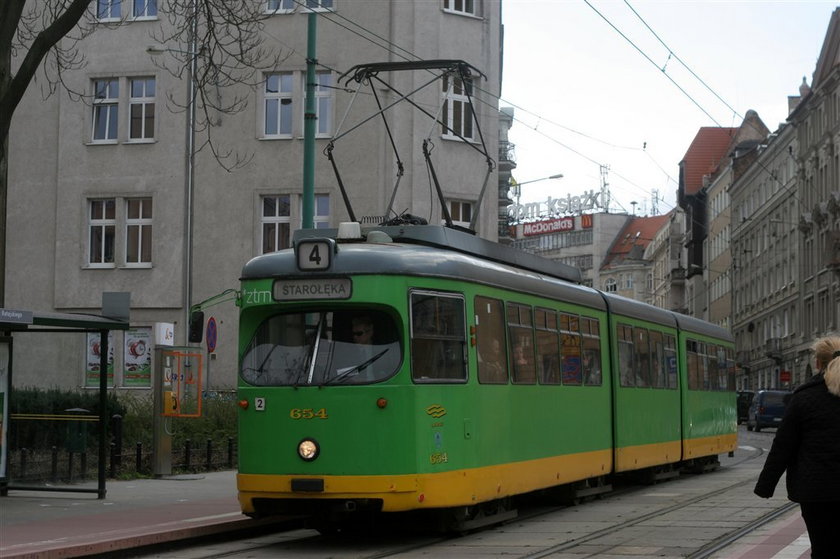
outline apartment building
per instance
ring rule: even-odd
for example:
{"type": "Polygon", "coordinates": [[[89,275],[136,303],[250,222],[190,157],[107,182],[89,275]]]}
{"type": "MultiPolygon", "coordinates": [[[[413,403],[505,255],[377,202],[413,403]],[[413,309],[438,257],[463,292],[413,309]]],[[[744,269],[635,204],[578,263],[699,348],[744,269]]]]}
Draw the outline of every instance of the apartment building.
{"type": "MultiPolygon", "coordinates": [[[[493,187],[478,205],[487,163],[475,148],[484,142],[491,157],[498,155],[499,97],[501,80],[501,0],[402,2],[322,0],[307,2],[270,0],[265,3],[264,39],[279,57],[276,65],[258,71],[253,87],[213,88],[198,93],[199,113],[207,96],[243,99],[240,112],[211,114],[212,129],[198,129],[190,111],[178,110],[189,97],[189,74],[171,75],[162,66],[177,64],[178,53],[166,43],[156,45],[157,57],[147,51],[152,38],[170,27],[164,2],[101,2],[96,5],[101,26],[79,44],[87,65],[64,76],[66,87],[80,95],[42,95],[41,83],[33,83],[15,115],[10,136],[6,287],[6,308],[99,313],[103,292],[131,292],[131,331],[113,338],[109,384],[117,388],[148,388],[148,359],[158,331],[167,331],[177,345],[185,345],[188,307],[236,288],[242,265],[254,256],[289,247],[291,232],[301,226],[305,81],[309,5],[317,15],[316,124],[314,226],[334,227],[349,217],[331,164],[322,154],[337,132],[344,133],[377,112],[376,95],[341,75],[361,63],[458,58],[475,70],[467,81],[453,75],[422,88],[433,77],[429,70],[379,74],[401,92],[416,91],[414,102],[447,122],[445,127],[405,102],[388,109],[390,138],[378,117],[335,141],[333,154],[357,218],[370,222],[405,211],[438,224],[442,218],[441,206],[430,187],[422,146],[429,139],[447,207],[457,225],[474,223],[478,235],[495,241],[498,233],[497,197],[493,187]],[[247,164],[231,165],[232,159],[217,161],[224,154],[241,157],[247,164]],[[195,150],[190,149],[190,129],[196,133],[195,150]],[[475,120],[467,107],[474,100],[475,120]]],[[[66,334],[50,347],[23,335],[15,338],[16,382],[42,386],[95,386],[99,372],[91,367],[97,344],[83,334],[66,334]]],[[[237,369],[237,309],[227,296],[204,312],[217,326],[218,346],[206,355],[210,389],[233,388],[237,369]]],[[[398,94],[378,88],[383,106],[396,101],[398,94]]],[[[198,45],[197,57],[208,55],[204,46],[198,45]]]]}

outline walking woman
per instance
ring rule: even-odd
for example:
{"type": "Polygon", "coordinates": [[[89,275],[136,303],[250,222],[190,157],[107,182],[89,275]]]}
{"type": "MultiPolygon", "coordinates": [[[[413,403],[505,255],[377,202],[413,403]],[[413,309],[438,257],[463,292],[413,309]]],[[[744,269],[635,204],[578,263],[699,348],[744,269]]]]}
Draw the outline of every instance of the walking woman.
{"type": "Polygon", "coordinates": [[[786,484],[789,499],[800,504],[802,516],[806,525],[811,543],[811,559],[840,559],[840,536],[837,531],[840,526],[840,336],[828,336],[817,341],[812,347],[816,366],[820,373],[796,389],[787,405],[784,417],[778,429],[769,454],[754,490],[755,494],[763,498],[771,498],[783,471],[787,471],[786,484]]]}

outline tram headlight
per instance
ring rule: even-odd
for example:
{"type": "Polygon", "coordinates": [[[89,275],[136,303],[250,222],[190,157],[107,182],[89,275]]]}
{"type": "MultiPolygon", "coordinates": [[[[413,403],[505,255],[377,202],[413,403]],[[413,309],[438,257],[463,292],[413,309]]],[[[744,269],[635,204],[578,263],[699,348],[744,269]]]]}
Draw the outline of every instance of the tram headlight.
{"type": "Polygon", "coordinates": [[[313,439],[302,439],[298,445],[297,451],[301,459],[308,462],[316,459],[320,452],[320,448],[317,442],[313,439]]]}

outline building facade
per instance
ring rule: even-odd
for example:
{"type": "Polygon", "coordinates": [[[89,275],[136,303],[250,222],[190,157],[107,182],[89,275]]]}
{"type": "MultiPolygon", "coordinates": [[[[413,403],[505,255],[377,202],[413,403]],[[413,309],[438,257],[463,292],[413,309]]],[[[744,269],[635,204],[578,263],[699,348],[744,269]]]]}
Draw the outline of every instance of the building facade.
{"type": "Polygon", "coordinates": [[[786,123],[767,138],[767,143],[758,145],[734,158],[733,165],[745,165],[744,171],[729,187],[733,220],[731,249],[732,255],[733,296],[732,300],[733,332],[736,338],[739,368],[735,381],[739,388],[748,390],[790,387],[802,381],[798,350],[801,335],[796,325],[799,299],[798,238],[796,218],[799,214],[795,163],[790,154],[796,150],[794,128],[786,123]]]}
{"type": "Polygon", "coordinates": [[[651,263],[652,276],[651,303],[656,306],[676,312],[685,313],[685,256],[683,248],[685,231],[685,214],[680,208],[676,208],[667,214],[667,220],[657,231],[645,250],[644,259],[651,263]]]}
{"type": "MultiPolygon", "coordinates": [[[[170,24],[163,3],[107,4],[115,9],[96,14],[104,24],[80,44],[87,66],[65,75],[66,86],[84,96],[43,95],[33,82],[11,125],[7,237],[6,306],[10,308],[99,313],[103,292],[130,292],[132,336],[113,340],[113,387],[143,387],[149,376],[137,381],[131,362],[139,341],[153,346],[157,325],[169,325],[175,344],[185,345],[188,308],[236,287],[242,266],[252,257],[289,246],[291,233],[302,224],[303,129],[308,11],[298,2],[268,2],[264,34],[282,53],[276,66],[260,72],[254,86],[204,91],[201,95],[239,96],[247,101],[241,112],[213,116],[214,154],[203,130],[197,130],[195,151],[189,149],[190,111],[177,111],[169,100],[187,99],[190,81],[164,71],[158,58],[146,53],[152,32],[170,24]],[[242,156],[248,163],[225,170],[215,156],[229,152],[242,156]]],[[[474,223],[478,235],[495,241],[498,231],[497,197],[492,186],[477,206],[487,163],[474,147],[484,139],[493,158],[498,151],[501,38],[500,0],[408,2],[347,2],[317,1],[316,144],[314,226],[335,227],[349,217],[329,161],[321,155],[331,139],[378,111],[373,94],[362,92],[354,98],[340,74],[361,63],[403,60],[461,59],[479,71],[468,84],[452,76],[421,89],[431,76],[425,70],[381,76],[402,91],[420,89],[413,98],[419,105],[435,108],[448,125],[437,124],[404,102],[388,111],[393,142],[378,119],[335,141],[334,156],[358,219],[368,222],[406,212],[439,224],[443,209],[430,188],[422,148],[424,140],[432,141],[434,163],[452,220],[459,225],[474,223]],[[335,24],[339,18],[390,42],[370,41],[335,24]],[[468,92],[474,99],[475,121],[468,115],[468,92]]],[[[86,386],[95,375],[88,366],[96,344],[80,335],[68,335],[55,347],[43,348],[23,337],[16,341],[16,370],[37,374],[38,386],[86,386]]],[[[237,308],[228,300],[205,310],[217,326],[218,347],[207,354],[211,389],[235,387],[237,364],[237,308]]],[[[382,91],[384,106],[396,100],[395,94],[382,91]]]]}
{"type": "Polygon", "coordinates": [[[618,234],[632,218],[626,214],[588,213],[586,214],[572,214],[546,218],[541,220],[519,223],[514,226],[515,235],[513,246],[549,259],[573,266],[581,270],[582,284],[604,289],[601,268],[618,234]]]}
{"type": "Polygon", "coordinates": [[[815,339],[840,331],[840,165],[837,158],[840,141],[840,12],[840,8],[832,14],[810,87],[804,79],[799,96],[789,98],[791,111],[786,124],[769,136],[766,143],[757,147],[757,159],[731,187],[734,226],[732,243],[734,286],[733,317],[740,370],[737,381],[739,387],[752,390],[767,388],[793,388],[816,374],[810,348],[815,339]]]}
{"type": "Polygon", "coordinates": [[[815,373],[806,351],[815,338],[840,331],[840,9],[836,9],[832,16],[813,76],[811,86],[801,89],[802,98],[788,119],[795,131],[795,157],[798,187],[799,213],[799,296],[800,314],[797,323],[801,338],[798,346],[800,350],[800,366],[805,367],[801,378],[806,378],[815,373]]]}

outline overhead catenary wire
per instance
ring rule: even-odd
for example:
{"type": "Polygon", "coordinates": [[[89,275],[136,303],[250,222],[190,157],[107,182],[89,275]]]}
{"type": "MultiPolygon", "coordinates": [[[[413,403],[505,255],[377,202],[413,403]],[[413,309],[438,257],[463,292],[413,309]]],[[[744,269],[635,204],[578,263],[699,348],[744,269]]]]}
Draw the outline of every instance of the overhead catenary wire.
{"type": "MultiPolygon", "coordinates": [[[[689,67],[659,36],[632,6],[628,0],[623,0],[628,7],[651,33],[668,51],[669,59],[673,56],[687,71],[731,111],[733,118],[737,117],[758,132],[763,133],[756,126],[737,111],[689,67]]],[[[583,1],[651,63],[658,68],[654,61],[589,2],[589,0],[583,1]]],[[[660,69],[672,83],[678,87],[689,99],[720,127],[722,127],[699,103],[674,81],[666,72],[667,63],[660,69]]],[[[787,190],[799,201],[797,194],[781,182],[758,158],[755,163],[773,179],[787,190]]]]}
{"type": "MultiPolygon", "coordinates": [[[[392,54],[405,60],[422,60],[419,56],[347,17],[333,10],[326,9],[316,12],[319,17],[334,24],[392,54]]],[[[652,64],[658,69],[709,118],[719,127],[724,128],[699,102],[690,95],[665,72],[652,59],[613,24],[587,0],[583,1],[652,64]]],[[[619,146],[611,142],[599,139],[552,121],[505,99],[499,95],[482,88],[478,85],[473,85],[476,89],[491,97],[537,117],[541,120],[567,130],[577,135],[620,149],[639,149],[619,146]]],[[[527,126],[546,138],[570,151],[576,155],[599,166],[603,164],[541,131],[535,129],[521,119],[514,117],[513,120],[527,126]]],[[[632,181],[615,170],[611,169],[613,175],[626,182],[634,188],[645,194],[649,191],[632,181]]],[[[654,161],[657,167],[670,181],[677,182],[659,165],[654,161]]],[[[758,166],[778,181],[779,179],[759,161],[758,166]]],[[[675,205],[664,200],[660,202],[670,209],[674,209],[675,205]]],[[[478,98],[479,102],[492,108],[498,109],[483,99],[478,98]]],[[[294,0],[297,5],[306,7],[302,0],[294,0]]],[[[327,66],[321,64],[322,67],[335,71],[327,66]]],[[[674,58],[683,63],[674,53],[674,58]]],[[[645,154],[652,160],[650,153],[645,154]]]]}
{"type": "MultiPolygon", "coordinates": [[[[326,21],[330,22],[404,60],[422,60],[422,58],[402,47],[346,17],[332,10],[317,11],[318,16],[326,21]],[[351,29],[349,24],[363,31],[364,33],[351,29]],[[346,21],[349,25],[343,24],[336,19],[346,21]]],[[[572,133],[614,148],[641,151],[644,149],[619,145],[584,133],[558,123],[503,98],[499,95],[489,91],[474,83],[473,87],[480,92],[522,111],[532,115],[545,122],[566,130],[572,133]]],[[[603,166],[604,164],[588,156],[547,134],[538,131],[539,134],[570,151],[576,155],[598,166],[603,166]]],[[[614,170],[613,174],[645,194],[648,191],[614,170]]],[[[290,47],[278,38],[270,35],[276,40],[288,48],[292,53],[303,57],[303,54],[290,47]]],[[[499,108],[480,98],[476,98],[478,102],[495,110],[499,108]]],[[[513,117],[513,120],[531,129],[529,124],[520,118],[513,117]]],[[[344,73],[321,63],[317,62],[319,66],[338,73],[344,73]]],[[[305,7],[304,3],[299,0],[294,0],[298,6],[305,7]]],[[[665,173],[666,177],[675,182],[669,175],[665,173]]],[[[673,210],[672,206],[663,201],[667,205],[673,210]]]]}

